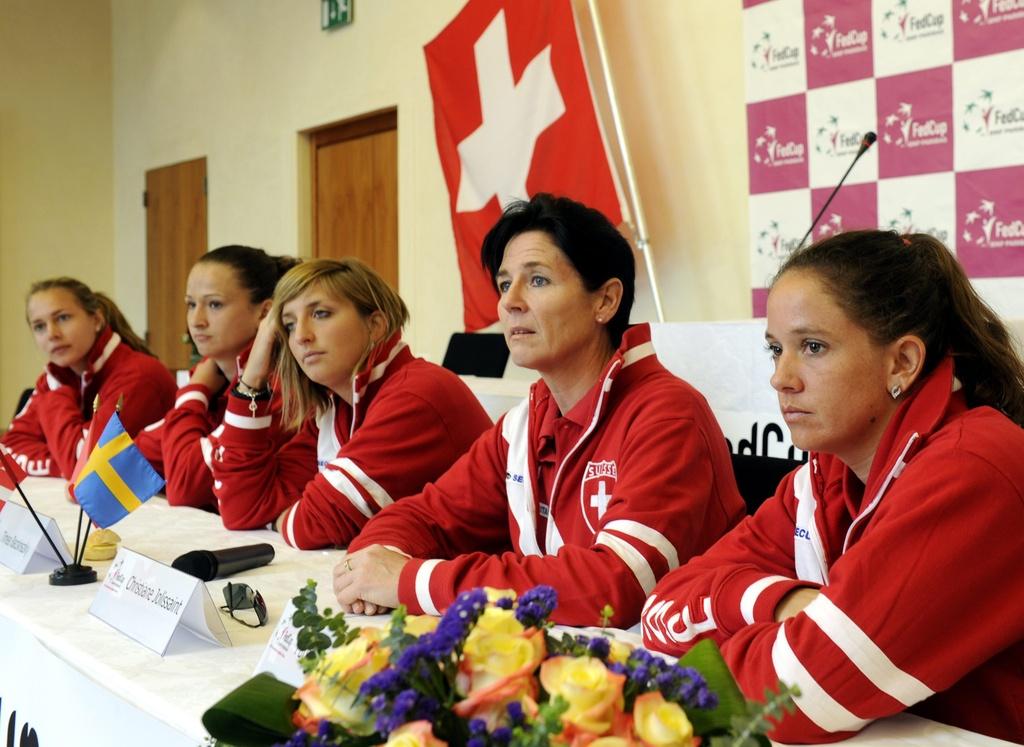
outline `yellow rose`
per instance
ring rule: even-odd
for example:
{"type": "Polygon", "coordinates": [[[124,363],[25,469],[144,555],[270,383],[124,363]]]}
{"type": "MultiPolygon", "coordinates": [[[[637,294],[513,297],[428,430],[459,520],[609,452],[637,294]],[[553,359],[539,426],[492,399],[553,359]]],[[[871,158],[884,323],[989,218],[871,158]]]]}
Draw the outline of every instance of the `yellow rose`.
{"type": "Polygon", "coordinates": [[[543,631],[534,629],[526,632],[514,618],[509,621],[500,616],[491,616],[486,624],[498,630],[518,628],[519,633],[487,632],[476,627],[467,640],[459,667],[456,683],[460,692],[465,693],[466,698],[455,706],[455,712],[463,718],[483,718],[491,729],[507,720],[506,706],[513,701],[519,701],[527,712],[535,707],[536,683],[533,674],[546,654],[543,631]]]}
{"type": "Polygon", "coordinates": [[[514,635],[522,633],[526,628],[516,619],[513,611],[494,607],[486,607],[469,634],[467,642],[484,635],[501,633],[514,635]]]}
{"type": "Polygon", "coordinates": [[[552,697],[560,696],[569,704],[569,708],[562,716],[562,721],[598,736],[606,734],[611,727],[617,713],[621,713],[623,706],[622,692],[625,676],[610,672],[601,660],[590,657],[575,658],[560,656],[545,660],[540,669],[540,682],[552,697]]]}
{"type": "Polygon", "coordinates": [[[514,601],[518,598],[516,592],[512,589],[498,589],[491,587],[484,587],[484,590],[487,596],[488,605],[494,605],[499,599],[507,598],[514,601]]]}
{"type": "Polygon", "coordinates": [[[614,663],[620,663],[624,664],[632,652],[634,647],[629,644],[613,638],[609,640],[609,650],[608,661],[614,663]]]}
{"type": "Polygon", "coordinates": [[[514,630],[513,622],[519,631],[511,632],[488,632],[477,626],[468,636],[460,663],[459,689],[468,695],[500,680],[532,673],[543,659],[546,650],[542,630],[531,630],[528,634],[513,617],[510,622],[493,617],[488,620],[498,630],[509,629],[514,630]]]}
{"type": "Polygon", "coordinates": [[[693,743],[693,729],[683,709],[678,703],[665,701],[661,693],[656,691],[638,696],[635,701],[633,712],[635,732],[647,744],[657,747],[690,747],[693,743]]]}
{"type": "Polygon", "coordinates": [[[391,732],[384,747],[447,747],[447,743],[433,735],[431,722],[422,720],[407,723],[391,732]]]}
{"type": "Polygon", "coordinates": [[[375,629],[364,629],[358,637],[348,644],[330,651],[295,695],[301,704],[292,717],[296,725],[314,734],[320,720],[325,718],[358,734],[371,734],[374,730],[373,718],[364,704],[355,702],[361,685],[371,676],[388,665],[389,649],[378,646],[380,632],[375,629]]]}
{"type": "Polygon", "coordinates": [[[440,618],[429,615],[407,615],[405,619],[404,632],[417,637],[435,630],[439,624],[440,618]]]}

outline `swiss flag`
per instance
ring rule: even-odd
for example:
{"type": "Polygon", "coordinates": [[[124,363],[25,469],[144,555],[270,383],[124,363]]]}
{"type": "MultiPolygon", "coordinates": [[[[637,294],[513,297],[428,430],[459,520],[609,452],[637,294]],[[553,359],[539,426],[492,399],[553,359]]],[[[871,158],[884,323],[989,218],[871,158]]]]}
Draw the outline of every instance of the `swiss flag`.
{"type": "Polygon", "coordinates": [[[424,49],[434,104],[436,139],[447,187],[463,286],[465,327],[471,332],[497,321],[497,293],[478,256],[484,237],[508,201],[542,192],[568,196],[599,210],[616,226],[622,221],[620,202],[601,135],[580,50],[570,0],[469,0],[459,15],[424,49]]]}
{"type": "Polygon", "coordinates": [[[5,504],[2,498],[9,494],[17,485],[25,479],[27,475],[17,463],[6,452],[2,446],[0,446],[0,511],[5,504]]]}

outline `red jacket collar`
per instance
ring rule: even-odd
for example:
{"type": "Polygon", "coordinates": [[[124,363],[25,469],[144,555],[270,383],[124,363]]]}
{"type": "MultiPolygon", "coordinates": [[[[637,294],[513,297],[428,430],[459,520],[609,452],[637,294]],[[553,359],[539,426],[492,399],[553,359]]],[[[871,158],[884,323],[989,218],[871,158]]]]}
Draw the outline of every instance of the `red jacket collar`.
{"type": "MultiPolygon", "coordinates": [[[[650,324],[643,323],[632,326],[626,330],[619,347],[608,361],[594,385],[569,412],[563,414],[584,428],[591,422],[602,414],[607,405],[608,399],[606,395],[612,388],[615,382],[625,383],[635,375],[640,375],[646,372],[652,364],[658,366],[651,338],[650,324]]],[[[531,400],[534,406],[548,407],[555,406],[551,402],[551,392],[542,378],[531,386],[531,400]]]]}
{"type": "MultiPolygon", "coordinates": [[[[353,390],[350,425],[350,436],[359,425],[373,396],[386,377],[413,360],[413,356],[407,345],[403,342],[400,331],[373,349],[363,367],[353,378],[352,386],[353,390]]],[[[336,397],[336,406],[345,406],[340,397],[336,397]]]]}
{"type": "Polygon", "coordinates": [[[46,370],[48,374],[63,384],[78,384],[82,382],[87,382],[100,371],[113,352],[121,342],[120,336],[112,331],[108,324],[99,332],[96,340],[86,357],[87,365],[80,378],[70,367],[57,366],[52,363],[47,363],[46,370]]]}

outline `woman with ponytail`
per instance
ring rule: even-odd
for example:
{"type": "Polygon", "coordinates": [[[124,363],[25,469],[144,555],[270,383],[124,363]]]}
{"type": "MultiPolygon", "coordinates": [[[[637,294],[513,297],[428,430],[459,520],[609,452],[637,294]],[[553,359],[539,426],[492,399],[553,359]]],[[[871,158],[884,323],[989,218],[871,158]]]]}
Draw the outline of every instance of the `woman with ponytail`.
{"type": "Polygon", "coordinates": [[[783,480],[772,498],[704,554],[662,579],[647,601],[642,619],[644,643],[654,649],[679,655],[703,638],[716,639],[747,697],[758,697],[781,681],[799,687],[796,712],[781,719],[770,737],[787,744],[842,740],[873,720],[908,709],[918,715],[1014,742],[1024,742],[1024,572],[1020,556],[1024,512],[1024,367],[1002,322],[978,297],[952,254],[930,235],[861,230],[838,235],[793,254],[782,266],[768,295],[766,340],[776,368],[771,380],[795,445],[810,452],[810,460],[783,480]]]}
{"type": "MultiPolygon", "coordinates": [[[[220,433],[226,412],[229,388],[237,383],[238,373],[245,364],[260,322],[270,310],[274,289],[279,278],[300,260],[293,257],[269,255],[261,249],[238,245],[226,245],[204,254],[193,266],[187,279],[185,300],[187,324],[191,338],[202,359],[192,372],[188,383],[178,391],[173,406],[163,419],[147,427],[137,440],[140,450],[166,478],[165,492],[169,503],[216,510],[211,469],[211,437],[220,433]]],[[[278,443],[282,438],[279,427],[279,406],[271,411],[272,425],[267,431],[272,443],[278,443]]]]}
{"type": "Polygon", "coordinates": [[[37,345],[49,360],[28,402],[16,416],[0,441],[29,475],[70,477],[92,421],[103,427],[121,399],[120,417],[127,432],[133,436],[147,423],[160,416],[173,402],[174,380],[165,366],[149,351],[111,299],[70,277],[58,277],[33,284],[26,300],[26,318],[37,345]],[[99,396],[99,411],[93,413],[93,402],[99,396]]]}
{"type": "Polygon", "coordinates": [[[228,403],[223,432],[214,440],[213,485],[224,524],[229,529],[277,528],[288,544],[303,549],[347,545],[373,515],[397,499],[416,493],[447,470],[492,423],[473,394],[455,374],[412,355],[400,335],[409,313],[401,297],[371,268],[352,258],[339,261],[324,259],[306,261],[289,271],[278,284],[269,316],[262,322],[249,358],[228,403]],[[282,422],[295,434],[279,449],[268,436],[273,407],[283,399],[282,422]],[[268,386],[275,361],[280,395],[268,386]]]}

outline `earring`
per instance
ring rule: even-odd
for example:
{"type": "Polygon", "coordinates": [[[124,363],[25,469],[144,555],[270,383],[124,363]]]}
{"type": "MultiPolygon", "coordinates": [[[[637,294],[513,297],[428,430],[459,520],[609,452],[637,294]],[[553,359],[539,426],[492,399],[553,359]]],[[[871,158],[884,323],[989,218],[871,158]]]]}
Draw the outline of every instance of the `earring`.
{"type": "Polygon", "coordinates": [[[890,394],[893,400],[897,400],[902,393],[902,389],[900,385],[896,383],[890,390],[890,394]]]}
{"type": "Polygon", "coordinates": [[[597,317],[596,318],[596,322],[600,324],[601,322],[602,324],[604,320],[603,317],[599,316],[597,317]]]}

